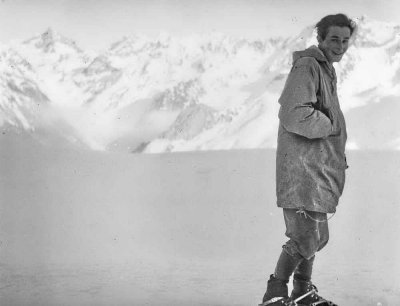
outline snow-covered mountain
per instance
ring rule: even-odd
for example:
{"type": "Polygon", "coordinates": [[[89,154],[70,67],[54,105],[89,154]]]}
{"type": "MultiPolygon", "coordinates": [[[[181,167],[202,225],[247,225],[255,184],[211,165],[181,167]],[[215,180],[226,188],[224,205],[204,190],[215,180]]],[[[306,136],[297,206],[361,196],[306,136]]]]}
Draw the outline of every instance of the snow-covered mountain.
{"type": "MultiPolygon", "coordinates": [[[[164,33],[154,40],[143,36],[125,37],[111,45],[107,51],[99,54],[82,50],[71,40],[49,29],[44,33],[28,40],[0,47],[0,89],[3,93],[0,98],[0,125],[4,131],[9,130],[34,134],[49,128],[60,137],[84,144],[94,149],[133,152],[155,152],[244,148],[274,147],[276,143],[278,99],[291,64],[291,53],[316,43],[314,30],[310,26],[294,37],[257,40],[233,38],[220,33],[182,37],[173,37],[164,33]]],[[[376,21],[364,17],[358,20],[358,29],[354,41],[337,69],[339,90],[342,106],[348,118],[349,148],[372,149],[400,149],[400,127],[397,118],[400,113],[400,88],[398,84],[400,73],[400,26],[376,21]]]]}

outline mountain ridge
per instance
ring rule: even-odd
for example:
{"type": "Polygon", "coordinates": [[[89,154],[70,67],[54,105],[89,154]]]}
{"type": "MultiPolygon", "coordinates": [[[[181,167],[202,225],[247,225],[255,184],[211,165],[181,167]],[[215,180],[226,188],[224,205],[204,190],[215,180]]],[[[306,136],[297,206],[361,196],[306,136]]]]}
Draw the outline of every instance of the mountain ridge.
{"type": "MultiPolygon", "coordinates": [[[[66,139],[77,139],[92,149],[105,150],[112,148],[126,152],[145,152],[149,153],[194,150],[206,150],[267,147],[274,147],[276,142],[278,99],[292,61],[291,53],[316,43],[314,27],[307,27],[296,36],[261,40],[248,40],[244,38],[233,38],[221,33],[178,38],[164,33],[157,38],[150,39],[143,36],[125,37],[110,45],[108,50],[97,54],[80,49],[75,42],[51,29],[22,42],[0,47],[0,89],[5,93],[0,100],[0,126],[34,133],[38,127],[60,125],[69,126],[68,131],[71,135],[59,135],[66,139]],[[34,109],[33,105],[43,105],[50,111],[46,112],[39,108],[34,109]],[[51,124],[46,123],[51,112],[51,124]]],[[[396,124],[390,123],[391,132],[385,132],[386,142],[366,143],[368,136],[376,134],[372,127],[365,128],[362,107],[383,107],[384,103],[394,106],[393,110],[398,111],[395,102],[400,94],[400,88],[397,84],[400,74],[400,26],[377,21],[364,17],[358,20],[357,36],[342,61],[336,66],[340,99],[344,113],[352,111],[352,122],[349,126],[349,149],[368,148],[398,150],[400,137],[396,124]],[[360,131],[360,126],[364,126],[364,132],[360,131]]],[[[385,114],[380,113],[381,119],[372,117],[370,121],[385,120],[385,114]]],[[[373,116],[374,111],[367,111],[368,116],[373,116]]]]}

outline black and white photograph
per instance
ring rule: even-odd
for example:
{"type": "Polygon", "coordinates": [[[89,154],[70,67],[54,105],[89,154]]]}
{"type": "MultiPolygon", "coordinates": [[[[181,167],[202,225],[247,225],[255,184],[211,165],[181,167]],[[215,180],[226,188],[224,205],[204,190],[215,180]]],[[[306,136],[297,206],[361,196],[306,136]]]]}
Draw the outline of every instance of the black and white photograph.
{"type": "Polygon", "coordinates": [[[0,306],[350,306],[400,306],[400,2],[392,0],[0,0],[0,306]]]}

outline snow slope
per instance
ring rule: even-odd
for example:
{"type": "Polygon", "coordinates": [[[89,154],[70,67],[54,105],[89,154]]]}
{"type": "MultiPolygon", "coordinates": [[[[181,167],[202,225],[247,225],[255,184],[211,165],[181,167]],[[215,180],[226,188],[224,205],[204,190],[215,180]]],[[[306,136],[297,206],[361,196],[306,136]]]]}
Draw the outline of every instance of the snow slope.
{"type": "MultiPolygon", "coordinates": [[[[27,136],[0,135],[0,300],[2,305],[72,305],[152,305],[161,301],[165,305],[257,305],[262,298],[268,276],[273,270],[282,245],[285,241],[282,211],[275,206],[274,150],[243,150],[165,154],[128,154],[97,152],[69,146],[49,146],[40,144],[27,136]]],[[[330,243],[318,254],[314,270],[314,280],[321,293],[343,306],[395,306],[400,304],[400,249],[398,239],[400,211],[399,203],[400,159],[398,152],[373,152],[351,151],[348,156],[350,167],[347,173],[347,184],[336,215],[330,221],[330,243]]]]}

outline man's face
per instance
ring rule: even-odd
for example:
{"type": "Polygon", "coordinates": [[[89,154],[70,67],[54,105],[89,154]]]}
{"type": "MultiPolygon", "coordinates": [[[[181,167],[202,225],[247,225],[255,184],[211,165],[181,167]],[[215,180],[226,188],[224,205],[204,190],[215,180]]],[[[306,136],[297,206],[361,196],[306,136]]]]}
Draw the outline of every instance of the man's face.
{"type": "Polygon", "coordinates": [[[350,29],[347,27],[332,26],[328,28],[328,32],[324,40],[323,40],[318,36],[319,47],[324,53],[326,57],[330,63],[339,62],[346,51],[347,51],[350,37],[350,29]]]}

